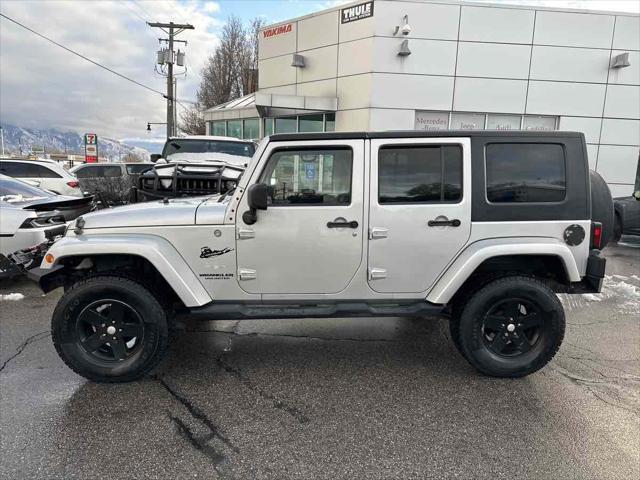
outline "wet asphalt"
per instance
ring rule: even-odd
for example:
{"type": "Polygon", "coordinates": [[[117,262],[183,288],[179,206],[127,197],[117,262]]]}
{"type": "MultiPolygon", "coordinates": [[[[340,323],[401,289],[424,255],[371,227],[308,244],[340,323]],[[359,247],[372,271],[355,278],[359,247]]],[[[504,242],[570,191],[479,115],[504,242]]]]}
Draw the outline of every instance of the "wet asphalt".
{"type": "Polygon", "coordinates": [[[328,320],[324,319],[183,323],[176,333],[168,359],[154,375],[135,383],[116,385],[93,384],[71,372],[57,356],[50,340],[49,320],[60,291],[44,296],[26,280],[0,284],[0,294],[22,292],[23,301],[0,301],[0,479],[177,478],[270,479],[403,479],[407,478],[518,479],[640,479],[640,242],[607,248],[608,275],[602,295],[563,297],[568,322],[565,341],[558,355],[544,370],[523,379],[507,380],[482,377],[465,362],[451,344],[446,320],[393,318],[328,320]]]}

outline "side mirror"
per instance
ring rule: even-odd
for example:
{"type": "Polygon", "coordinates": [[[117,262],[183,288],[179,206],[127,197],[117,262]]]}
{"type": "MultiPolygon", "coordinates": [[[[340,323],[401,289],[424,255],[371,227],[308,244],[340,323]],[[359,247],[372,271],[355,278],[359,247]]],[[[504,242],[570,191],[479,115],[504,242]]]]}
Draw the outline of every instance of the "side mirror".
{"type": "Polygon", "coordinates": [[[254,184],[249,187],[247,191],[247,199],[250,210],[244,212],[242,217],[244,222],[249,225],[254,224],[257,220],[257,210],[266,210],[268,203],[268,188],[266,184],[261,183],[259,184],[254,184]]]}
{"type": "Polygon", "coordinates": [[[161,154],[151,154],[150,157],[150,161],[154,163],[158,161],[161,157],[162,158],[161,154]]]}

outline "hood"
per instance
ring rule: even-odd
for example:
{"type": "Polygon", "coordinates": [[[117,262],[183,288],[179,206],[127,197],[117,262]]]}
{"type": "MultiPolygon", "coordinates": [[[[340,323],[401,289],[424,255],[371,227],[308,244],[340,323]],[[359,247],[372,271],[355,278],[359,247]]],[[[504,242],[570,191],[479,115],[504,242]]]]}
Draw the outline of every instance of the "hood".
{"type": "Polygon", "coordinates": [[[166,201],[162,200],[128,205],[102,210],[81,216],[85,220],[84,229],[127,227],[164,226],[185,225],[194,225],[198,206],[209,197],[193,197],[191,198],[177,198],[166,201]]]}
{"type": "Polygon", "coordinates": [[[161,226],[169,226],[203,224],[223,224],[227,205],[230,197],[226,197],[223,202],[219,202],[220,195],[213,196],[171,199],[166,202],[164,200],[129,205],[107,209],[84,215],[84,229],[102,228],[161,226]]]}
{"type": "Polygon", "coordinates": [[[249,161],[250,157],[239,156],[222,153],[210,152],[206,152],[204,153],[176,153],[169,155],[166,159],[168,163],[175,162],[203,163],[210,162],[220,162],[244,168],[249,161]]]}

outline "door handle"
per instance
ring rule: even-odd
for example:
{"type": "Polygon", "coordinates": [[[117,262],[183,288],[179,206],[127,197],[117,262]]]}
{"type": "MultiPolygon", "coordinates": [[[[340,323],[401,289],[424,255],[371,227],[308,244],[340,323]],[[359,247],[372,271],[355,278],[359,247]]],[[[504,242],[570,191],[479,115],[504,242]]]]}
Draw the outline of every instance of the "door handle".
{"type": "Polygon", "coordinates": [[[442,219],[440,220],[429,220],[428,222],[428,226],[430,227],[445,226],[458,227],[461,225],[461,221],[458,219],[454,219],[450,220],[446,219],[442,219]]]}
{"type": "Polygon", "coordinates": [[[338,221],[328,222],[327,225],[328,228],[350,228],[354,229],[358,228],[358,224],[359,225],[357,221],[352,221],[340,220],[342,221],[338,221]]]}

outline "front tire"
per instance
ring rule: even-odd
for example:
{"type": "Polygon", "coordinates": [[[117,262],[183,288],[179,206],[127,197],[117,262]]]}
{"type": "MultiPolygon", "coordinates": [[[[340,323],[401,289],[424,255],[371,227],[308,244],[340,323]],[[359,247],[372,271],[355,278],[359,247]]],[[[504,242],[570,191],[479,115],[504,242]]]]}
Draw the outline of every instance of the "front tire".
{"type": "Polygon", "coordinates": [[[164,358],[168,345],[168,330],[167,313],[151,291],[130,278],[103,275],[87,278],[73,285],[58,302],[52,318],[52,339],[59,356],[72,370],[90,380],[98,382],[127,382],[137,379],[151,371],[164,358]]]}
{"type": "Polygon", "coordinates": [[[465,358],[481,373],[496,377],[521,377],[533,373],[546,365],[558,351],[564,337],[565,325],[564,311],[559,300],[553,291],[544,283],[532,277],[508,276],[491,282],[473,294],[462,310],[456,328],[451,331],[457,335],[456,342],[465,358]]]}

